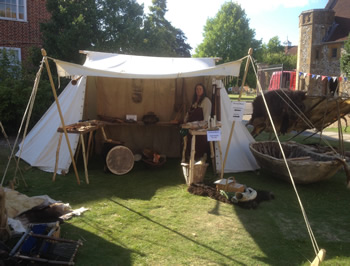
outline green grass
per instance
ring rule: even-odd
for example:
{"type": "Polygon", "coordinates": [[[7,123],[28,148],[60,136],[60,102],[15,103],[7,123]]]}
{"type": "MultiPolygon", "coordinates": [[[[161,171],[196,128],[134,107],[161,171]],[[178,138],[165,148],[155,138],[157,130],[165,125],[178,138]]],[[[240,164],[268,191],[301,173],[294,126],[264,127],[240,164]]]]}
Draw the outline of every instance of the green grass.
{"type": "MultiPolygon", "coordinates": [[[[324,131],[329,132],[338,132],[338,128],[325,128],[324,131]]],[[[350,134],[350,128],[348,127],[342,127],[342,132],[346,134],[350,134]]]]}
{"type": "MultiPolygon", "coordinates": [[[[20,178],[18,191],[30,196],[47,194],[54,199],[69,203],[73,208],[86,207],[90,210],[65,222],[61,227],[61,237],[74,240],[82,239],[84,245],[79,248],[75,261],[77,265],[242,265],[308,265],[315,257],[297,199],[291,185],[258,172],[250,172],[233,174],[238,181],[257,190],[264,190],[274,192],[275,200],[262,202],[257,209],[245,209],[216,201],[210,198],[192,195],[188,192],[178,159],[169,159],[163,167],[158,169],[149,169],[141,162],[137,162],[132,170],[128,174],[119,176],[103,173],[103,162],[98,156],[89,161],[89,185],[85,184],[82,162],[77,163],[82,185],[77,184],[73,170],[67,176],[57,176],[56,181],[52,182],[52,174],[33,168],[28,169],[24,174],[28,187],[24,187],[20,178]]],[[[327,250],[326,259],[323,265],[350,265],[350,237],[349,222],[350,194],[345,185],[345,173],[341,171],[330,180],[314,184],[297,187],[319,247],[327,250]]],[[[0,146],[0,170],[1,176],[7,162],[8,151],[6,146],[0,146]]],[[[209,166],[206,175],[206,180],[216,180],[209,166]]],[[[6,181],[12,178],[14,167],[11,165],[6,181]]],[[[258,137],[265,140],[267,135],[262,134],[258,137]]],[[[311,139],[307,142],[318,142],[318,139],[311,139]]],[[[232,174],[224,174],[227,178],[232,174]]],[[[348,142],[346,149],[350,148],[348,142]]]]}

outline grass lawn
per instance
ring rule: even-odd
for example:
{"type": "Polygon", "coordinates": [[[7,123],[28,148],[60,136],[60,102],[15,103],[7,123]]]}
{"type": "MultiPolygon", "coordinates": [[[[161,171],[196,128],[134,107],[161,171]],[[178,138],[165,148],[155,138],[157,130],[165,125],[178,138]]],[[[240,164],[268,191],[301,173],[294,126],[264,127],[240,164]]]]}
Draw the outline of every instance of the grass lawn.
{"type": "MultiPolygon", "coordinates": [[[[82,185],[77,184],[73,169],[65,176],[57,176],[56,181],[52,182],[52,174],[33,168],[27,169],[24,174],[28,187],[19,179],[18,191],[30,196],[47,194],[52,198],[70,204],[73,208],[86,207],[90,210],[65,222],[61,227],[61,237],[74,240],[82,239],[84,245],[79,248],[75,261],[77,265],[246,265],[309,265],[315,256],[295,193],[291,185],[265,175],[259,171],[233,174],[239,182],[258,190],[274,192],[275,200],[261,202],[257,209],[246,209],[216,201],[210,198],[193,195],[188,192],[182,172],[179,159],[169,159],[162,168],[150,169],[141,162],[136,162],[134,168],[128,174],[119,176],[103,172],[103,162],[101,158],[96,157],[89,161],[89,173],[90,185],[85,184],[82,161],[77,164],[82,185]]],[[[349,228],[350,214],[350,193],[345,184],[345,174],[342,170],[329,180],[314,184],[297,187],[314,234],[320,248],[327,249],[326,259],[323,265],[350,265],[350,232],[349,228]]],[[[4,144],[0,149],[0,173],[3,174],[7,161],[8,149],[4,144]]],[[[216,179],[209,166],[205,179],[210,182],[216,179]]],[[[6,181],[12,178],[14,168],[12,164],[6,181]]],[[[318,139],[310,138],[307,142],[318,142],[318,139]]],[[[28,165],[21,163],[22,168],[28,165]]],[[[259,138],[267,138],[263,134],[259,138]]],[[[232,176],[225,173],[225,177],[232,176]]],[[[348,143],[346,149],[350,149],[348,143]]]]}

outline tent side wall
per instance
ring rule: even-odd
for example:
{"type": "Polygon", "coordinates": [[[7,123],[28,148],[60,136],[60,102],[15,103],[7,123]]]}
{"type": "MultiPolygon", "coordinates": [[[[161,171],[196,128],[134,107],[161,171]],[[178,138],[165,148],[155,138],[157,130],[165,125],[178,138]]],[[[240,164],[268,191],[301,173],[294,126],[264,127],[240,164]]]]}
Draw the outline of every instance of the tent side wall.
{"type": "MultiPolygon", "coordinates": [[[[125,119],[127,114],[137,115],[137,120],[141,121],[143,116],[150,112],[156,114],[159,119],[159,123],[152,125],[144,125],[140,123],[119,124],[106,126],[105,130],[108,138],[115,140],[121,141],[135,153],[140,153],[145,148],[150,148],[169,157],[181,157],[181,137],[179,133],[179,125],[171,125],[170,121],[175,119],[182,121],[185,114],[191,105],[195,84],[202,83],[205,85],[208,97],[211,98],[212,90],[212,78],[203,76],[205,77],[199,77],[172,79],[128,79],[101,77],[88,77],[84,109],[84,119],[100,119],[104,117],[125,119]]],[[[96,136],[96,152],[101,153],[102,134],[99,131],[96,136]]]]}

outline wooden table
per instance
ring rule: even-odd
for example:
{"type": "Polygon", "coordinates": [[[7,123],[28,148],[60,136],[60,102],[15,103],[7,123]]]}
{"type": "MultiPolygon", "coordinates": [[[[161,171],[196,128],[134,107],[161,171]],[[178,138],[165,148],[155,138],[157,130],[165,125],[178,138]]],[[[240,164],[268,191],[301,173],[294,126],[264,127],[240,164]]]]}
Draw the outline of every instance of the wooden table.
{"type": "MultiPolygon", "coordinates": [[[[81,144],[82,148],[82,152],[84,164],[85,175],[86,183],[89,184],[88,173],[87,164],[88,166],[88,156],[90,153],[91,145],[93,136],[93,132],[101,128],[105,141],[107,138],[103,127],[107,124],[105,122],[97,120],[93,120],[89,121],[80,122],[76,123],[65,126],[68,134],[80,134],[80,140],[79,144],[81,144]],[[88,143],[88,147],[86,151],[85,147],[84,135],[89,133],[88,143]]],[[[53,177],[53,181],[55,181],[56,174],[58,165],[59,153],[60,148],[62,139],[62,133],[64,132],[63,127],[59,127],[57,130],[60,134],[56,153],[56,157],[55,168],[53,177]]],[[[79,145],[76,154],[76,161],[78,155],[79,145]]]]}
{"type": "MultiPolygon", "coordinates": [[[[188,177],[186,180],[187,185],[190,185],[193,181],[194,170],[195,160],[195,150],[196,136],[200,136],[207,135],[207,132],[212,129],[189,129],[185,126],[183,126],[183,128],[188,129],[190,134],[192,135],[190,156],[189,165],[188,177]]],[[[214,145],[213,141],[209,141],[210,147],[211,156],[213,169],[214,169],[214,174],[216,171],[215,166],[215,162],[214,157],[215,159],[214,145]]],[[[185,154],[187,143],[187,136],[185,136],[182,158],[182,163],[186,162],[185,161],[185,154]]],[[[216,141],[217,144],[219,149],[220,155],[220,161],[222,165],[222,157],[221,146],[220,141],[216,141]]],[[[222,167],[221,166],[221,171],[223,171],[222,167]]]]}

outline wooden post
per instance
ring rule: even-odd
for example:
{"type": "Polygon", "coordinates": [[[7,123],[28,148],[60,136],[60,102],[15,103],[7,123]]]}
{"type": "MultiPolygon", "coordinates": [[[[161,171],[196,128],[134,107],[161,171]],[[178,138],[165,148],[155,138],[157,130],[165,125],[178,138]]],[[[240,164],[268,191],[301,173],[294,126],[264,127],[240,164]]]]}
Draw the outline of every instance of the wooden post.
{"type": "Polygon", "coordinates": [[[246,63],[245,70],[242,82],[242,89],[240,90],[240,94],[238,100],[240,101],[243,90],[244,85],[246,78],[249,66],[249,61],[250,63],[252,52],[253,54],[253,49],[251,48],[249,48],[248,53],[247,61],[246,63]]]}
{"type": "Polygon", "coordinates": [[[92,151],[92,142],[93,136],[93,132],[92,130],[89,134],[88,142],[87,155],[87,165],[90,157],[91,157],[92,151]]]}
{"type": "Polygon", "coordinates": [[[55,181],[57,169],[58,168],[59,154],[62,138],[62,133],[59,133],[59,137],[58,144],[56,152],[56,155],[55,166],[54,170],[53,179],[52,181],[55,181]]]}
{"type": "Polygon", "coordinates": [[[187,142],[188,137],[187,135],[183,137],[183,146],[182,157],[182,161],[180,162],[185,163],[186,159],[186,158],[185,154],[186,156],[187,142]]]}
{"type": "Polygon", "coordinates": [[[64,133],[68,147],[73,166],[77,181],[78,184],[80,184],[80,181],[76,166],[74,159],[73,153],[71,147],[68,136],[64,121],[63,115],[61,110],[56,91],[55,87],[51,73],[49,64],[47,58],[47,54],[45,50],[46,49],[41,49],[42,55],[43,55],[48,74],[52,90],[60,117],[61,123],[64,133]]]}
{"type": "Polygon", "coordinates": [[[87,163],[87,158],[86,154],[85,143],[83,134],[80,134],[81,144],[82,148],[82,152],[84,164],[85,175],[86,183],[89,184],[88,174],[87,163]]]}
{"type": "Polygon", "coordinates": [[[195,148],[196,136],[194,132],[193,131],[192,137],[191,148],[191,152],[189,166],[189,181],[188,185],[190,185],[193,181],[194,170],[195,156],[195,148]]]}
{"type": "Polygon", "coordinates": [[[317,266],[322,262],[323,262],[324,259],[326,254],[326,250],[324,249],[320,249],[319,252],[311,264],[311,266],[317,266]]]}
{"type": "Polygon", "coordinates": [[[211,141],[209,142],[210,148],[210,154],[211,152],[210,157],[211,157],[213,172],[215,176],[216,173],[215,157],[214,147],[214,145],[213,141],[211,141]]]}
{"type": "MultiPolygon", "coordinates": [[[[232,124],[229,137],[228,142],[225,153],[223,165],[222,163],[222,169],[221,178],[223,178],[223,171],[226,164],[226,162],[231,141],[234,130],[235,125],[235,121],[233,121],[232,124]]],[[[248,51],[248,55],[246,63],[245,70],[242,83],[242,89],[245,82],[249,66],[249,63],[251,59],[251,56],[253,52],[252,48],[251,47],[248,51]]],[[[240,94],[238,100],[239,101],[240,101],[242,92],[242,90],[241,89],[240,94]]]]}

